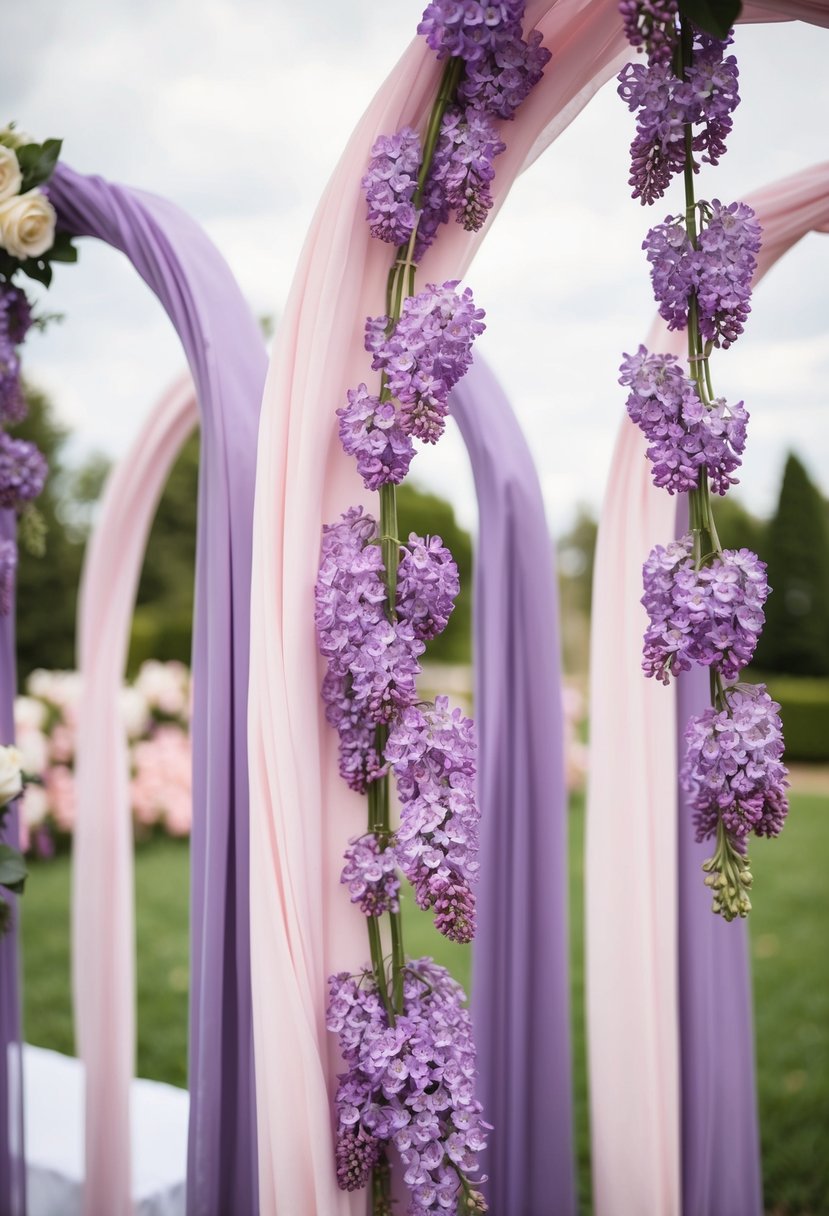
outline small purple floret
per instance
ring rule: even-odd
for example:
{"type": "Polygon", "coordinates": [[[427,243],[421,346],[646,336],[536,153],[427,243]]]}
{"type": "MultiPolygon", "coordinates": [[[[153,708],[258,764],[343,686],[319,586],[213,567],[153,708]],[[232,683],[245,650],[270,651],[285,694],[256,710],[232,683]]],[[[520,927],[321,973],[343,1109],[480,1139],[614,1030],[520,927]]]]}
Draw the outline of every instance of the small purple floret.
{"type": "Polygon", "coordinates": [[[396,245],[407,243],[418,219],[412,200],[416,187],[421,154],[419,137],[415,131],[407,127],[392,136],[380,136],[372,147],[369,165],[361,184],[366,196],[370,229],[373,236],[396,245]]]}
{"type": "Polygon", "coordinates": [[[656,545],[643,568],[644,592],[642,603],[648,613],[649,624],[645,634],[643,670],[667,685],[671,676],[690,669],[694,664],[716,668],[727,682],[734,680],[751,660],[764,622],[764,604],[769,592],[765,564],[747,549],[724,551],[697,571],[693,559],[693,540],[690,534],[666,547],[656,545]]]}
{"type": "Polygon", "coordinates": [[[705,468],[713,491],[722,495],[739,480],[732,475],[740,466],[745,445],[748,414],[742,402],[730,407],[719,397],[711,406],[703,405],[693,382],[687,379],[677,359],[671,355],[651,354],[641,345],[636,355],[626,355],[621,367],[620,383],[631,389],[626,403],[629,415],[648,439],[647,457],[651,461],[654,484],[670,493],[683,493],[698,487],[700,469],[705,468]]]}
{"type": "Polygon", "coordinates": [[[386,747],[386,758],[394,767],[401,806],[401,820],[395,847],[399,866],[412,884],[419,907],[436,909],[436,925],[446,937],[459,942],[470,942],[475,932],[474,898],[471,888],[478,871],[477,855],[479,814],[475,798],[476,748],[473,723],[457,708],[450,710],[447,697],[438,697],[433,706],[407,708],[392,728],[386,747]]]}
{"type": "Polygon", "coordinates": [[[406,433],[425,442],[435,443],[443,432],[447,413],[449,392],[468,369],[472,361],[471,350],[474,338],[484,331],[483,310],[476,309],[470,288],[457,292],[457,281],[450,281],[439,287],[430,283],[423,292],[404,300],[402,314],[392,333],[387,337],[388,317],[368,318],[366,328],[366,349],[373,354],[372,368],[385,373],[389,390],[401,404],[400,421],[406,433]]]}
{"type": "Polygon", "coordinates": [[[48,471],[46,459],[34,443],[14,437],[5,432],[0,432],[0,508],[18,508],[37,497],[42,491],[48,471]]]}
{"type": "Polygon", "coordinates": [[[367,489],[376,491],[384,484],[399,484],[405,477],[415,453],[411,438],[402,427],[399,415],[392,401],[381,403],[378,397],[369,394],[367,387],[364,383],[347,393],[348,405],[337,410],[340,438],[345,451],[356,458],[358,471],[367,489]]]}
{"type": "Polygon", "coordinates": [[[777,836],[782,829],[788,810],[786,793],[788,772],[782,761],[784,746],[778,704],[769,696],[764,685],[735,687],[726,692],[728,710],[718,712],[712,707],[691,719],[685,733],[687,750],[680,774],[680,780],[693,808],[697,839],[701,841],[715,834],[719,819],[738,848],[751,832],[759,836],[777,836]]]}
{"type": "Polygon", "coordinates": [[[357,903],[364,915],[377,917],[389,912],[399,912],[399,880],[396,869],[396,858],[392,849],[382,850],[376,836],[370,834],[351,840],[344,854],[345,864],[341,876],[341,882],[348,885],[352,903],[357,903]]]}
{"type": "Polygon", "coordinates": [[[397,609],[399,618],[409,622],[417,638],[429,640],[442,633],[446,626],[460,588],[457,566],[448,548],[444,546],[439,536],[422,538],[411,532],[398,568],[397,609]]]}

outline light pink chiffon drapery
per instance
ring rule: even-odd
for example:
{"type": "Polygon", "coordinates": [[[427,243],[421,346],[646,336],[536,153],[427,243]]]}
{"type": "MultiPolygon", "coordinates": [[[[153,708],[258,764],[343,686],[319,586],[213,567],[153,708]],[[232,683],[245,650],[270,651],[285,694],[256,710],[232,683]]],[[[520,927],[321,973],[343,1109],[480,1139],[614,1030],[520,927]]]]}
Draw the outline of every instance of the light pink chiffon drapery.
{"type": "Polygon", "coordinates": [[[135,970],[131,809],[128,792],[129,763],[120,702],[136,593],[147,539],[160,495],[182,444],[198,422],[191,382],[186,376],[165,395],[142,428],[127,457],[118,463],[107,483],[100,510],[100,522],[92,534],[86,554],[79,596],[78,659],[82,682],[77,741],[77,797],[86,813],[78,818],[73,845],[74,888],[73,983],[79,1054],[85,1066],[87,1091],[101,1094],[86,1129],[95,1162],[96,1194],[120,1195],[118,1216],[131,1210],[129,1096],[135,1040],[135,970]],[[77,937],[80,925],[98,924],[98,949],[91,953],[77,937]]]}
{"type": "MultiPolygon", "coordinates": [[[[667,1216],[681,1211],[679,1010],[678,1005],[677,883],[676,691],[645,679],[641,672],[641,650],[646,618],[640,603],[643,561],[654,544],[667,544],[676,534],[677,500],[652,486],[642,433],[625,417],[621,421],[601,517],[595,565],[591,651],[591,737],[586,864],[588,1037],[590,1067],[595,1207],[600,1216],[626,1216],[633,1212],[657,1211],[667,1216]]],[[[764,233],[755,283],[804,233],[829,230],[829,164],[820,165],[756,192],[746,199],[755,210],[764,233]]],[[[649,350],[683,355],[687,335],[669,332],[659,319],[645,341],[649,350]]]]}
{"type": "MultiPolygon", "coordinates": [[[[359,184],[374,138],[406,125],[422,125],[441,70],[423,42],[412,44],[361,120],[323,196],[308,235],[271,362],[260,424],[253,547],[249,740],[251,799],[251,936],[261,1211],[266,1216],[358,1213],[365,1197],[339,1193],[334,1182],[330,1100],[338,1058],[323,1025],[327,975],[360,966],[366,957],[365,929],[338,883],[344,841],[364,829],[364,804],[337,778],[335,734],[324,723],[319,696],[320,673],[314,640],[312,595],[321,528],[353,503],[370,501],[337,441],[335,411],[348,389],[371,376],[361,337],[365,317],[382,313],[391,251],[369,237],[359,184]]],[[[539,27],[556,58],[514,123],[503,125],[508,150],[499,158],[493,192],[497,211],[517,174],[569,123],[624,57],[625,51],[615,0],[536,0],[527,5],[527,24],[539,27]]],[[[442,230],[419,275],[419,284],[462,277],[489,225],[473,237],[454,225],[442,230]]],[[[760,18],[812,16],[814,4],[779,5],[754,15],[760,18]]],[[[676,1189],[676,1153],[667,1163],[672,1180],[659,1191],[668,1196],[676,1189]]]]}

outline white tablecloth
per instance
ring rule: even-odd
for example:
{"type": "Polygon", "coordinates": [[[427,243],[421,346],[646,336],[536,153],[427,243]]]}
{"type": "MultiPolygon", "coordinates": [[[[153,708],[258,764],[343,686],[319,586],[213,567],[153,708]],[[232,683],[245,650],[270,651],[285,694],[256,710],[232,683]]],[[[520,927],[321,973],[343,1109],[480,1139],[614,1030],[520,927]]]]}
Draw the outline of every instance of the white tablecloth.
{"type": "MultiPolygon", "coordinates": [[[[84,1152],[83,1102],[84,1070],[77,1059],[27,1044],[23,1049],[25,1112],[25,1144],[27,1164],[28,1216],[80,1216],[84,1152]]],[[[131,1096],[133,1171],[133,1192],[136,1216],[183,1216],[185,1209],[185,1184],[189,1098],[187,1091],[153,1081],[133,1080],[131,1096]]]]}

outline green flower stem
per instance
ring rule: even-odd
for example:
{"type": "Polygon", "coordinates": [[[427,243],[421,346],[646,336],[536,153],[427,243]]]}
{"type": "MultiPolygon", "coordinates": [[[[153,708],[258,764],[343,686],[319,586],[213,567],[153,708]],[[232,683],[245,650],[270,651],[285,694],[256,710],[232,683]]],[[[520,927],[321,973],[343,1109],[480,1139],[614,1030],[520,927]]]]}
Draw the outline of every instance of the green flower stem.
{"type": "MultiPolygon", "coordinates": [[[[695,565],[699,568],[703,561],[702,554],[720,554],[722,549],[714,521],[709,481],[706,468],[700,468],[698,488],[689,492],[690,525],[694,538],[694,551],[695,565]]],[[[710,404],[714,397],[708,358],[711,344],[705,345],[700,334],[696,293],[692,293],[689,302],[687,333],[689,370],[700,399],[705,405],[710,404]]],[[[698,242],[697,213],[694,180],[693,133],[691,124],[686,124],[684,129],[685,151],[684,183],[685,197],[685,227],[690,240],[695,248],[698,242]]],[[[681,18],[681,29],[677,73],[683,78],[692,61],[693,34],[687,19],[681,18]]]]}
{"type": "Polygon", "coordinates": [[[373,971],[378,985],[379,994],[392,1027],[395,1023],[395,1014],[389,997],[386,979],[379,918],[374,916],[367,916],[369,941],[373,971]]]}
{"type": "MultiPolygon", "coordinates": [[[[379,919],[367,917],[373,971],[380,996],[392,1026],[396,1015],[403,1012],[403,979],[405,959],[401,914],[389,912],[392,958],[390,995],[383,955],[379,919]]],[[[452,58],[445,64],[438,93],[428,119],[423,144],[423,156],[413,201],[416,208],[420,205],[439,136],[443,116],[453,98],[464,69],[463,59],[452,58]]],[[[384,565],[388,616],[394,621],[400,545],[395,484],[387,484],[380,487],[380,542],[384,565]]],[[[401,317],[405,295],[414,295],[416,270],[414,256],[418,230],[416,225],[408,242],[397,250],[397,255],[388,275],[386,297],[387,333],[391,333],[401,317]]],[[[389,775],[368,785],[368,828],[377,838],[381,848],[385,849],[391,837],[389,775]]],[[[384,1185],[378,1182],[379,1167],[373,1173],[373,1211],[377,1216],[386,1211],[387,1197],[384,1185]]],[[[375,741],[378,755],[384,756],[389,727],[380,724],[376,731],[375,741]]],[[[381,376],[380,399],[385,402],[392,397],[385,374],[381,376]]]]}

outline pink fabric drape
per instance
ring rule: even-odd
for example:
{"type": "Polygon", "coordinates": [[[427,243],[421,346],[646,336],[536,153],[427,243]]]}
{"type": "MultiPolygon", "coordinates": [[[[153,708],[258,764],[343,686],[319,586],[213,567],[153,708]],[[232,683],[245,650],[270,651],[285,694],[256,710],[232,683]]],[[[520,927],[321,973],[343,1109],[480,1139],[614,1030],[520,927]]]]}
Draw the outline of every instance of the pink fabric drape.
{"type": "MultiPolygon", "coordinates": [[[[641,672],[641,649],[646,617],[641,604],[641,567],[653,544],[666,544],[676,536],[676,500],[652,486],[642,434],[624,417],[621,422],[601,517],[594,577],[591,668],[591,741],[586,860],[588,1039],[590,1066],[595,1210],[602,1216],[627,1216],[633,1212],[657,1211],[667,1216],[680,1212],[680,1172],[677,881],[676,691],[645,679],[641,672]]],[[[805,232],[829,230],[829,164],[819,165],[748,196],[765,231],[755,283],[805,232]]],[[[645,341],[649,350],[684,354],[685,333],[669,334],[659,319],[645,341]]]]}
{"type": "Polygon", "coordinates": [[[76,794],[85,814],[78,816],[73,845],[73,982],[79,1053],[85,1065],[87,1091],[101,1094],[87,1123],[89,1178],[96,1177],[96,1195],[119,1196],[113,1216],[131,1211],[129,1086],[133,1073],[135,1034],[135,974],[132,831],[129,796],[127,743],[121,717],[120,700],[136,592],[147,539],[161,491],[183,443],[198,421],[190,380],[185,376],[165,395],[140,432],[128,456],[118,463],[106,486],[98,522],[87,548],[79,596],[78,661],[83,683],[78,715],[76,794]],[[83,926],[98,925],[98,950],[92,954],[77,937],[83,926]]]}
{"type": "MultiPolygon", "coordinates": [[[[366,956],[363,924],[337,883],[344,841],[364,827],[364,805],[337,777],[334,734],[324,723],[319,697],[320,676],[314,639],[312,596],[321,527],[353,503],[369,501],[337,441],[335,412],[347,389],[370,376],[362,341],[363,318],[382,312],[390,250],[369,237],[359,184],[374,138],[423,121],[441,70],[425,45],[413,42],[362,118],[321,200],[304,248],[271,361],[260,426],[253,545],[249,751],[251,795],[251,937],[261,1209],[264,1216],[305,1216],[307,1212],[357,1213],[365,1199],[337,1192],[334,1177],[329,1095],[338,1061],[324,1026],[326,976],[333,971],[360,965],[366,956]]],[[[508,148],[498,161],[494,192],[497,212],[518,173],[567,125],[627,54],[614,0],[535,0],[527,5],[527,23],[540,28],[555,57],[543,80],[503,135],[508,148]]],[[[444,229],[424,261],[419,283],[463,277],[490,224],[473,237],[454,225],[444,229]]],[[[667,1174],[658,1194],[669,1196],[676,1190],[677,1154],[667,1147],[667,1174]]],[[[776,15],[798,16],[813,5],[776,5],[776,15]]]]}

